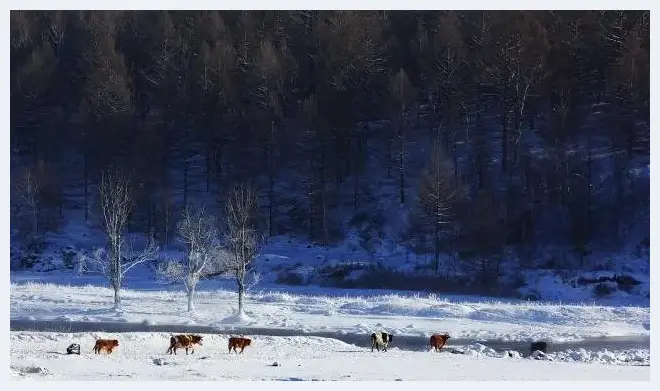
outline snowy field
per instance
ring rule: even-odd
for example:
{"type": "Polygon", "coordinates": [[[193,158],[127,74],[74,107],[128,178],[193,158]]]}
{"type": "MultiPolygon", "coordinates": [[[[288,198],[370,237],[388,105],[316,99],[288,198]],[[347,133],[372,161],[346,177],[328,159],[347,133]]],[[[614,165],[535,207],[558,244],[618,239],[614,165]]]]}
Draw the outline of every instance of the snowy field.
{"type": "Polygon", "coordinates": [[[113,293],[100,278],[88,276],[78,278],[71,275],[12,273],[10,289],[10,319],[21,327],[10,332],[10,362],[12,379],[84,379],[269,380],[542,380],[550,379],[650,380],[650,308],[583,304],[546,303],[517,300],[499,300],[476,296],[434,295],[405,292],[274,286],[249,292],[246,301],[246,317],[236,318],[237,297],[231,282],[205,281],[200,284],[193,313],[186,313],[186,295],[176,286],[159,284],[137,277],[127,280],[127,288],[121,291],[122,309],[113,310],[113,293]],[[170,332],[196,332],[204,335],[205,343],[193,357],[165,355],[170,332]],[[387,330],[395,336],[392,348],[386,353],[370,353],[368,337],[374,330],[387,330]],[[255,340],[242,356],[229,355],[225,349],[229,333],[244,333],[255,340]],[[513,343],[524,356],[528,355],[529,341],[546,340],[549,344],[547,360],[537,360],[504,351],[513,343]],[[120,347],[110,356],[94,356],[91,351],[95,337],[120,339],[120,347]],[[427,343],[430,334],[447,331],[453,338],[442,354],[429,352],[427,343]],[[64,355],[66,347],[73,342],[81,343],[83,353],[79,356],[64,355]],[[615,338],[633,338],[634,344],[613,344],[615,338]],[[588,343],[599,337],[607,338],[595,344],[588,343]],[[455,348],[465,354],[451,354],[455,348]],[[75,329],[82,324],[91,328],[75,329]],[[271,366],[276,360],[281,366],[271,366]]]}
{"type": "Polygon", "coordinates": [[[166,354],[169,333],[62,333],[10,332],[10,379],[97,380],[278,380],[286,381],[305,380],[575,380],[650,380],[650,366],[615,365],[555,361],[545,361],[500,355],[478,346],[468,347],[467,355],[451,354],[448,350],[438,353],[427,351],[405,351],[394,347],[385,352],[372,352],[367,348],[357,347],[334,339],[314,337],[283,337],[253,336],[253,346],[248,347],[243,354],[227,354],[227,335],[204,335],[204,345],[187,357],[184,350],[175,356],[166,354]],[[91,351],[95,338],[117,338],[121,345],[110,355],[94,355],[91,351]],[[73,342],[81,344],[81,355],[64,355],[66,347],[73,342]]]}
{"type": "Polygon", "coordinates": [[[40,321],[121,323],[148,326],[160,325],[209,326],[219,330],[231,331],[232,327],[294,330],[300,333],[333,332],[340,334],[370,334],[375,328],[383,328],[394,334],[427,338],[435,332],[447,332],[455,338],[512,341],[529,341],[542,339],[555,342],[578,341],[584,338],[610,336],[650,336],[650,307],[621,307],[590,305],[568,305],[518,301],[504,301],[448,296],[392,294],[348,294],[344,291],[328,289],[318,293],[254,292],[247,296],[245,319],[238,319],[234,316],[237,304],[236,293],[227,289],[211,289],[198,292],[195,313],[187,313],[185,296],[180,290],[128,289],[122,291],[122,311],[112,310],[112,290],[97,285],[69,286],[44,283],[26,282],[10,284],[10,315],[12,320],[40,321]]]}

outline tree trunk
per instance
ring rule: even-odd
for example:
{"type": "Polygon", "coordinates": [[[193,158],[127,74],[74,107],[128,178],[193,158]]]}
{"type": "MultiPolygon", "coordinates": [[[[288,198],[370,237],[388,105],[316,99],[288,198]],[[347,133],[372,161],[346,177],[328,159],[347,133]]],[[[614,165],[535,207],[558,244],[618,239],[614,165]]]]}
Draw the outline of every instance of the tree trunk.
{"type": "Polygon", "coordinates": [[[313,221],[314,223],[314,201],[313,197],[314,193],[314,186],[312,182],[313,179],[311,173],[308,182],[307,190],[308,206],[307,224],[308,234],[309,238],[313,240],[314,234],[313,221]]]}
{"type": "Polygon", "coordinates": [[[458,160],[457,143],[456,139],[457,137],[456,133],[453,133],[451,137],[452,137],[452,153],[453,157],[454,175],[454,181],[457,181],[459,172],[458,171],[458,160]]]}
{"type": "Polygon", "coordinates": [[[482,128],[481,117],[477,112],[475,135],[476,153],[475,161],[478,180],[478,189],[480,190],[484,188],[484,163],[485,159],[484,155],[486,147],[486,143],[482,128]]]}
{"type": "Polygon", "coordinates": [[[400,194],[399,193],[400,199],[400,204],[403,205],[405,201],[405,193],[404,170],[404,144],[403,123],[403,119],[401,119],[399,125],[399,172],[400,176],[399,180],[400,194]]]}
{"type": "MultiPolygon", "coordinates": [[[[515,133],[512,135],[513,143],[511,150],[511,154],[512,154],[510,162],[511,168],[512,170],[515,169],[517,163],[521,142],[520,138],[521,136],[521,124],[522,120],[520,112],[516,109],[513,114],[513,124],[512,129],[515,133]]],[[[519,99],[517,97],[516,101],[517,103],[519,99]]],[[[520,107],[521,103],[516,106],[520,107]]]]}
{"type": "Polygon", "coordinates": [[[614,229],[615,237],[614,239],[617,246],[620,242],[620,235],[622,223],[621,215],[625,209],[623,193],[624,193],[623,186],[623,164],[621,156],[616,156],[614,160],[614,179],[615,201],[615,206],[612,210],[614,217],[614,229]]]}
{"type": "Polygon", "coordinates": [[[148,194],[147,199],[148,197],[147,220],[147,231],[151,231],[151,230],[154,226],[155,225],[154,220],[153,202],[150,196],[148,194]]]}
{"type": "Polygon", "coordinates": [[[244,293],[245,289],[244,284],[243,282],[239,280],[238,283],[238,312],[239,316],[244,314],[243,306],[244,300],[244,293]]]}
{"type": "Polygon", "coordinates": [[[273,230],[272,228],[273,224],[273,214],[274,192],[274,166],[273,162],[274,156],[273,150],[274,126],[274,121],[271,121],[271,129],[269,134],[268,147],[268,164],[269,186],[269,191],[268,195],[269,203],[268,207],[269,211],[268,237],[272,236],[273,230]]]}
{"type": "Polygon", "coordinates": [[[508,154],[507,152],[508,140],[507,117],[507,105],[506,98],[508,86],[505,82],[503,90],[503,96],[500,101],[501,107],[500,106],[501,114],[500,112],[501,120],[501,145],[502,149],[501,164],[503,173],[506,171],[508,154]]]}
{"type": "Polygon", "coordinates": [[[365,123],[364,128],[363,134],[357,133],[357,155],[354,164],[354,211],[356,211],[359,207],[360,190],[359,188],[360,176],[365,164],[363,153],[365,148],[366,140],[368,129],[368,123],[365,123]]]}
{"type": "Polygon", "coordinates": [[[206,192],[210,192],[211,162],[211,150],[210,143],[208,140],[207,143],[205,157],[205,176],[206,188],[206,192]]]}
{"type": "Polygon", "coordinates": [[[309,239],[314,240],[314,230],[313,226],[314,218],[314,194],[316,190],[314,182],[315,178],[315,156],[314,139],[311,133],[311,129],[307,129],[306,133],[307,133],[306,137],[308,142],[309,150],[308,163],[307,196],[308,205],[307,220],[307,226],[309,239]]]}
{"type": "Polygon", "coordinates": [[[113,286],[114,294],[114,309],[119,309],[121,305],[120,291],[120,287],[118,285],[114,285],[116,286],[113,286]]]}
{"type": "Polygon", "coordinates": [[[354,150],[355,150],[354,146],[356,137],[354,136],[356,132],[355,130],[348,130],[348,136],[346,137],[342,146],[343,148],[343,155],[345,158],[344,173],[342,177],[341,175],[341,180],[350,176],[352,172],[356,169],[354,168],[355,164],[354,160],[355,156],[354,150]]]}
{"type": "MultiPolygon", "coordinates": [[[[168,235],[169,231],[169,223],[170,225],[169,216],[169,212],[166,212],[164,216],[164,222],[163,220],[164,226],[164,244],[166,247],[169,243],[168,240],[169,239],[168,235]]],[[[166,204],[165,206],[166,210],[171,206],[166,204]]]]}
{"type": "Polygon", "coordinates": [[[353,177],[354,177],[353,186],[353,196],[354,208],[354,212],[356,212],[359,206],[359,175],[357,170],[355,170],[353,177]]]}
{"type": "Polygon", "coordinates": [[[437,223],[435,227],[434,244],[434,274],[437,275],[439,267],[440,244],[440,228],[438,224],[437,223]]]}
{"type": "MultiPolygon", "coordinates": [[[[216,152],[214,157],[215,159],[215,165],[216,177],[221,178],[223,171],[222,159],[223,157],[222,149],[222,145],[217,145],[216,148],[216,152]]],[[[220,144],[220,143],[216,141],[216,144],[220,144]]]]}
{"type": "Polygon", "coordinates": [[[63,208],[65,200],[64,188],[65,184],[61,184],[59,187],[58,192],[59,190],[59,215],[60,219],[63,218],[63,208]]]}
{"type": "Polygon", "coordinates": [[[188,160],[186,156],[184,162],[183,183],[183,206],[187,205],[187,201],[188,183],[188,160]]]}
{"type": "Polygon", "coordinates": [[[326,199],[325,188],[322,193],[322,202],[323,220],[324,239],[324,243],[326,247],[326,251],[329,244],[329,237],[327,221],[327,210],[326,199]]]}
{"type": "Polygon", "coordinates": [[[85,222],[89,221],[88,220],[89,209],[88,206],[88,161],[87,152],[85,152],[84,155],[84,196],[85,222]]]}
{"type": "Polygon", "coordinates": [[[633,114],[631,109],[625,110],[627,121],[625,121],[626,130],[625,135],[626,133],[626,156],[629,160],[633,154],[634,145],[636,140],[635,135],[634,119],[633,114]]]}
{"type": "Polygon", "coordinates": [[[313,182],[314,178],[313,175],[313,165],[310,157],[309,168],[309,173],[307,181],[307,202],[308,200],[307,223],[308,235],[311,240],[313,240],[314,232],[313,226],[314,218],[314,196],[315,188],[313,182]]]}
{"type": "Polygon", "coordinates": [[[391,163],[393,159],[392,158],[392,148],[391,143],[392,145],[391,127],[387,125],[388,133],[386,139],[387,143],[386,148],[387,146],[387,179],[391,178],[391,163]]]}
{"type": "Polygon", "coordinates": [[[194,312],[194,292],[195,294],[194,288],[190,288],[187,293],[187,301],[188,305],[187,310],[189,312],[194,312]]]}
{"type": "MultiPolygon", "coordinates": [[[[587,246],[591,239],[591,216],[592,194],[592,156],[591,143],[589,139],[588,148],[587,173],[587,194],[586,217],[586,240],[587,246]]],[[[585,250],[582,258],[583,258],[581,267],[584,271],[586,264],[586,259],[583,259],[588,255],[585,250]]]]}
{"type": "Polygon", "coordinates": [[[328,237],[327,217],[326,196],[326,183],[325,170],[326,166],[325,145],[323,145],[323,150],[321,154],[321,169],[320,173],[321,183],[321,197],[322,219],[324,239],[324,244],[327,248],[329,242],[328,237]]]}
{"type": "Polygon", "coordinates": [[[33,234],[35,237],[38,236],[39,229],[38,224],[38,208],[35,204],[33,207],[33,234]]]}

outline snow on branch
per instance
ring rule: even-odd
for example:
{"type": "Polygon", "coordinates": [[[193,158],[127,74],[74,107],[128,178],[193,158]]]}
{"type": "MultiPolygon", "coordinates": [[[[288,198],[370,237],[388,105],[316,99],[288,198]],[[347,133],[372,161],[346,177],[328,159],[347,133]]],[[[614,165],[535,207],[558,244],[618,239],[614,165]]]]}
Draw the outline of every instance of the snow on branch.
{"type": "Polygon", "coordinates": [[[243,313],[243,297],[245,289],[245,277],[250,274],[258,276],[253,269],[249,267],[252,262],[258,254],[263,238],[256,229],[255,221],[257,206],[257,192],[251,185],[241,184],[235,187],[228,197],[227,204],[227,232],[226,239],[229,256],[226,260],[226,266],[237,282],[239,297],[239,314],[243,313]]]}
{"type": "Polygon", "coordinates": [[[126,243],[124,231],[133,206],[129,179],[116,170],[111,170],[103,173],[100,183],[99,190],[100,204],[103,218],[102,225],[107,241],[107,248],[99,248],[95,250],[90,258],[89,263],[97,267],[108,280],[115,293],[115,308],[119,308],[120,304],[119,292],[125,275],[132,268],[146,261],[156,259],[159,251],[152,234],[145,248],[141,251],[136,251],[133,241],[126,243]]]}
{"type": "Polygon", "coordinates": [[[183,283],[188,297],[188,311],[194,311],[194,294],[197,284],[204,275],[221,270],[228,258],[220,246],[218,232],[213,217],[207,214],[203,207],[196,207],[189,204],[182,210],[178,228],[178,239],[186,245],[187,255],[183,260],[172,260],[159,265],[157,272],[159,276],[169,281],[183,283]]]}

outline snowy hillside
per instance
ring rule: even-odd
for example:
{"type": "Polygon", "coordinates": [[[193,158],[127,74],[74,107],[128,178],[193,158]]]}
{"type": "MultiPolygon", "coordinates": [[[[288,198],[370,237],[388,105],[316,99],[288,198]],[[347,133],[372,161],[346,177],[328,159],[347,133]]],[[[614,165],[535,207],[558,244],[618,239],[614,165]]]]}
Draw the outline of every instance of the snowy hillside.
{"type": "MultiPolygon", "coordinates": [[[[254,263],[265,289],[278,285],[285,287],[305,287],[312,290],[319,286],[345,288],[389,289],[403,291],[413,289],[418,292],[438,292],[458,294],[470,294],[479,292],[479,288],[468,275],[462,274],[452,260],[446,257],[441,259],[443,272],[436,276],[424,266],[426,261],[419,259],[395,244],[388,245],[388,255],[380,257],[376,260],[349,240],[337,246],[322,247],[282,236],[269,239],[254,263]]],[[[616,257],[606,257],[602,267],[594,271],[586,270],[520,269],[513,263],[498,279],[501,289],[491,292],[492,296],[520,298],[534,300],[572,302],[597,302],[604,305],[649,305],[650,280],[648,254],[638,257],[630,254],[616,257]],[[626,284],[615,282],[620,277],[626,279],[626,284]]],[[[12,276],[29,276],[38,280],[43,278],[61,284],[78,284],[88,278],[97,281],[93,274],[81,277],[74,272],[80,267],[80,261],[90,254],[94,248],[103,245],[101,234],[96,230],[85,229],[72,223],[70,228],[75,235],[52,235],[51,244],[38,255],[33,255],[35,262],[30,271],[12,270],[12,276]]],[[[144,284],[163,287],[157,283],[153,267],[132,270],[128,276],[131,281],[142,279],[144,284]]],[[[180,245],[161,250],[160,260],[177,259],[184,257],[180,245]]],[[[144,238],[138,234],[130,235],[140,243],[144,238]]],[[[13,251],[13,256],[22,256],[19,251],[13,251]]],[[[551,251],[545,257],[553,257],[551,251]]],[[[539,263],[544,262],[545,258],[540,258],[539,263]]]]}
{"type": "MultiPolygon", "coordinates": [[[[648,238],[649,208],[642,207],[638,214],[627,216],[629,240],[608,248],[594,247],[582,267],[572,247],[563,242],[543,241],[551,236],[545,229],[551,230],[551,221],[542,220],[537,227],[540,242],[532,247],[525,261],[520,249],[504,247],[499,255],[490,255],[481,262],[488,264],[498,262],[498,272],[491,271],[487,279],[493,283],[489,290],[484,288],[475,269],[475,260],[468,255],[442,250],[437,274],[431,269],[432,255],[429,249],[416,251],[405,234],[419,191],[420,174],[426,161],[424,129],[410,129],[411,134],[420,139],[414,143],[417,153],[406,162],[409,178],[405,187],[410,197],[403,205],[398,202],[395,181],[376,158],[369,157],[368,170],[361,180],[369,192],[367,205],[356,211],[350,202],[338,203],[330,213],[337,237],[326,244],[310,239],[305,232],[291,223],[293,211],[305,218],[305,212],[300,210],[299,200],[305,189],[299,188],[304,179],[287,170],[279,175],[281,183],[277,183],[277,196],[280,200],[275,209],[280,211],[273,224],[280,226],[266,241],[256,261],[257,268],[266,282],[290,286],[324,286],[344,288],[359,288],[433,291],[447,293],[478,294],[539,300],[570,301],[595,301],[602,304],[649,305],[650,244],[648,238]],[[582,282],[603,277],[613,280],[620,276],[633,281],[632,285],[609,280],[582,282]]],[[[76,270],[79,260],[104,244],[104,234],[99,225],[99,211],[91,210],[87,220],[82,210],[64,205],[59,227],[43,233],[43,241],[38,245],[27,245],[17,234],[11,238],[13,270],[48,272],[59,270],[76,270]]],[[[157,231],[161,260],[181,258],[183,247],[177,239],[174,227],[183,198],[180,188],[172,188],[171,229],[166,239],[157,231]]],[[[222,191],[221,187],[204,190],[203,175],[188,179],[191,190],[190,202],[204,204],[208,212],[221,219],[223,205],[215,194],[222,191]]],[[[140,243],[145,240],[144,217],[145,210],[136,210],[136,220],[127,230],[127,237],[140,243]]],[[[642,159],[630,167],[637,187],[644,188],[650,181],[649,165],[642,159]]],[[[599,176],[599,188],[611,188],[610,155],[596,156],[605,174],[599,176]]],[[[375,140],[370,146],[383,155],[384,142],[375,140]]],[[[349,180],[341,194],[349,200],[352,190],[349,180]]],[[[203,170],[203,161],[195,161],[189,169],[203,170]]],[[[181,171],[173,168],[170,176],[181,179],[181,171]]],[[[262,198],[260,222],[263,226],[265,205],[262,198]]],[[[382,125],[372,124],[372,132],[380,129],[382,125]]],[[[153,274],[142,274],[145,279],[154,279],[153,274]]],[[[80,194],[80,188],[71,188],[71,193],[80,194]]],[[[553,214],[551,208],[542,213],[553,214]]],[[[469,159],[461,158],[465,165],[469,159]]]]}
{"type": "Polygon", "coordinates": [[[257,263],[268,284],[402,290],[558,301],[595,301],[601,304],[649,305],[650,234],[650,110],[649,101],[650,17],[648,11],[598,11],[560,12],[508,11],[335,12],[137,11],[11,11],[10,222],[12,271],[46,272],[77,269],[80,255],[89,255],[109,237],[141,241],[148,237],[159,247],[148,258],[181,258],[181,211],[203,205],[204,213],[218,230],[210,240],[227,248],[232,193],[240,186],[249,196],[249,232],[266,240],[257,263]],[[101,227],[111,211],[122,217],[110,236],[101,227]],[[113,195],[122,195],[122,202],[109,202],[113,195]]]}

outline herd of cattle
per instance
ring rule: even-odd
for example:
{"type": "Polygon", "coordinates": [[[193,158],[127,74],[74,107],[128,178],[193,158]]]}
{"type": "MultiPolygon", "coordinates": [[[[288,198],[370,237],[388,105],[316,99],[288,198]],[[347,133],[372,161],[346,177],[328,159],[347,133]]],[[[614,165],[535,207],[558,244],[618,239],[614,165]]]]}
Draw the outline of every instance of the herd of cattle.
{"type": "MultiPolygon", "coordinates": [[[[170,344],[166,352],[170,354],[176,354],[177,349],[185,349],[187,355],[190,350],[193,355],[195,346],[202,346],[203,337],[198,335],[190,334],[171,335],[170,344]]],[[[393,335],[386,332],[381,331],[372,333],[370,337],[371,341],[371,352],[375,348],[379,351],[387,351],[388,345],[392,343],[393,335]]],[[[252,344],[251,338],[230,336],[228,344],[228,352],[243,353],[244,349],[252,344]]],[[[119,346],[119,341],[115,339],[98,339],[95,344],[93,350],[95,354],[100,354],[101,352],[112,353],[113,349],[119,346]]],[[[433,334],[430,338],[430,345],[436,352],[440,351],[451,337],[446,334],[433,334]]],[[[67,349],[67,354],[80,354],[80,346],[77,344],[72,344],[67,349]]]]}
{"type": "MultiPolygon", "coordinates": [[[[379,351],[383,348],[383,351],[387,351],[387,346],[391,343],[393,338],[392,334],[385,332],[376,332],[371,334],[371,344],[372,342],[371,351],[373,352],[374,347],[379,351]]],[[[444,334],[433,334],[430,338],[430,346],[438,353],[451,337],[446,333],[444,334]]]]}
{"type": "MultiPolygon", "coordinates": [[[[187,355],[190,350],[193,355],[195,346],[202,346],[203,337],[198,335],[190,334],[181,334],[170,336],[170,344],[166,352],[170,354],[176,354],[177,349],[185,349],[187,355]]],[[[95,355],[104,352],[111,354],[114,348],[119,346],[119,341],[115,339],[97,339],[93,349],[95,355]]],[[[250,338],[230,336],[228,346],[230,354],[232,350],[237,353],[243,353],[245,347],[250,346],[252,342],[250,338]],[[241,352],[236,352],[239,347],[241,352]]],[[[67,354],[80,354],[80,346],[77,344],[71,344],[67,349],[67,354]]]]}

